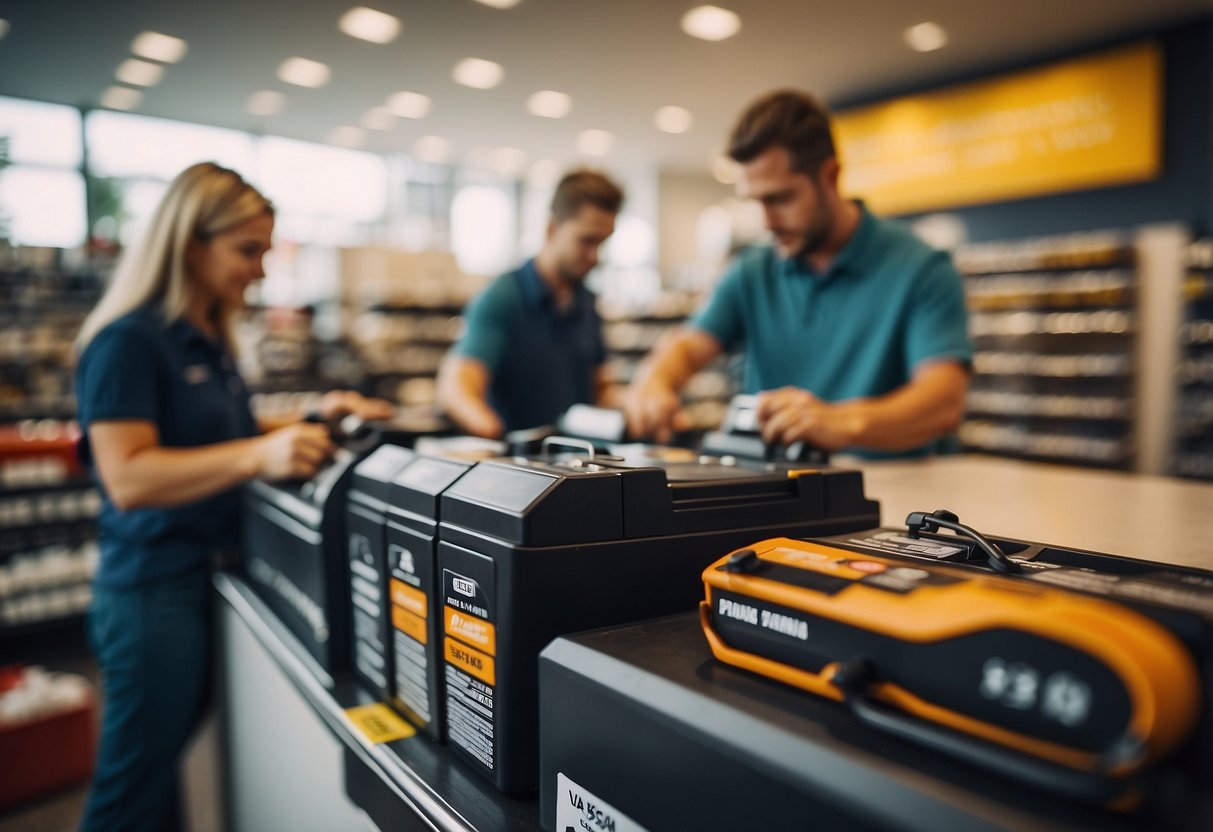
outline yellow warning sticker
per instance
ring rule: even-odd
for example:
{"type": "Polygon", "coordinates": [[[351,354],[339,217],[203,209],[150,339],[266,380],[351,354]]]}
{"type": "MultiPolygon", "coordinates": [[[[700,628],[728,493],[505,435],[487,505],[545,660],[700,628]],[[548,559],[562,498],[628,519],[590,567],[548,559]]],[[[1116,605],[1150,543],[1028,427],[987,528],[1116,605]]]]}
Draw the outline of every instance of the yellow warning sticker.
{"type": "Polygon", "coordinates": [[[495,664],[493,658],[461,643],[451,638],[444,638],[444,651],[447,662],[477,678],[491,686],[495,686],[495,664]]]}
{"type": "Polygon", "coordinates": [[[427,598],[425,594],[401,581],[393,578],[390,582],[391,597],[393,604],[403,608],[416,615],[425,617],[427,613],[427,598]]]}
{"type": "Polygon", "coordinates": [[[395,628],[411,637],[421,644],[428,644],[428,637],[426,620],[394,605],[391,611],[392,622],[395,628]]]}
{"type": "Polygon", "coordinates": [[[367,705],[354,707],[346,709],[345,714],[359,731],[372,743],[378,744],[411,737],[415,735],[416,729],[405,721],[384,703],[375,703],[367,705]]]}
{"type": "Polygon", "coordinates": [[[484,650],[491,655],[495,655],[496,649],[495,626],[489,622],[446,606],[444,610],[444,628],[446,633],[479,648],[484,650]]]}

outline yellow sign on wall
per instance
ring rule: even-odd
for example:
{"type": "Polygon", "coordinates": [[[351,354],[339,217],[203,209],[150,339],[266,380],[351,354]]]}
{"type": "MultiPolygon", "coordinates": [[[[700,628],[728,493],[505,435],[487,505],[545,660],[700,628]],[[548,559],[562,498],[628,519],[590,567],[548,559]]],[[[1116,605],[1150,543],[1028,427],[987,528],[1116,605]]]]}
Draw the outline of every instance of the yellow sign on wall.
{"type": "Polygon", "coordinates": [[[835,117],[835,135],[842,167],[842,191],[849,196],[863,198],[876,213],[895,214],[952,207],[1147,180],[1160,173],[1162,57],[1158,43],[1148,42],[994,80],[974,83],[841,113],[835,117]]]}

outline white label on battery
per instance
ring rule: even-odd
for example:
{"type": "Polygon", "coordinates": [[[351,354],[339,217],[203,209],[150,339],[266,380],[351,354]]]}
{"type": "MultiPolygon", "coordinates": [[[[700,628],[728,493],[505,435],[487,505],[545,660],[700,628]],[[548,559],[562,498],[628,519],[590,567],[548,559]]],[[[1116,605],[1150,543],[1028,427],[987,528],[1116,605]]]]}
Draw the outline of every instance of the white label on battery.
{"type": "Polygon", "coordinates": [[[562,772],[557,773],[557,783],[556,832],[648,832],[645,828],[611,805],[600,799],[570,779],[562,772]]]}
{"type": "Polygon", "coordinates": [[[451,743],[459,745],[489,770],[494,769],[494,757],[493,688],[447,664],[445,670],[448,738],[451,743]]]}

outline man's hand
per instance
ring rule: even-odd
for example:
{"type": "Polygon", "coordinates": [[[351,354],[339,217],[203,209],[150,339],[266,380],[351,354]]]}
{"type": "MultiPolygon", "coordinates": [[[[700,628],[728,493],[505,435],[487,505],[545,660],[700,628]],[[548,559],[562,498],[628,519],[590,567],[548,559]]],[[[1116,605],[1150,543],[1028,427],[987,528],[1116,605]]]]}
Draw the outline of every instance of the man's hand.
{"type": "Polygon", "coordinates": [[[638,439],[652,439],[659,443],[668,443],[684,419],[680,420],[681,401],[677,392],[653,379],[646,383],[630,385],[623,398],[623,408],[627,422],[628,436],[638,439]]]}
{"type": "Polygon", "coordinates": [[[759,393],[757,415],[763,440],[769,444],[784,446],[800,441],[825,451],[836,451],[853,445],[862,428],[859,410],[855,403],[830,404],[821,400],[806,390],[790,386],[759,393]]]}
{"type": "Polygon", "coordinates": [[[353,414],[366,421],[385,420],[391,419],[395,412],[393,405],[384,399],[365,397],[353,391],[342,390],[327,392],[322,398],[317,409],[321,417],[327,420],[335,420],[353,414]]]}

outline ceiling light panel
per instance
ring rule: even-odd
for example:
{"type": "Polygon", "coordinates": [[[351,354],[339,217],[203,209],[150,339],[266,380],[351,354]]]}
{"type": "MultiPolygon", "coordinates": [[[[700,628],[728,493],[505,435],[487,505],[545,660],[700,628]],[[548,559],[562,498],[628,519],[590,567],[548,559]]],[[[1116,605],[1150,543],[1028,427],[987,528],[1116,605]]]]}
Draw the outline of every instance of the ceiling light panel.
{"type": "Polygon", "coordinates": [[[2,39],[8,32],[10,28],[10,25],[8,21],[4,19],[0,19],[0,39],[2,39]]]}
{"type": "Polygon", "coordinates": [[[331,69],[323,63],[300,57],[292,57],[285,60],[278,69],[278,76],[280,80],[294,85],[311,88],[318,88],[327,84],[331,77],[331,69]]]}
{"type": "Polygon", "coordinates": [[[437,136],[431,135],[419,138],[412,146],[413,154],[418,160],[433,164],[443,164],[450,160],[451,149],[450,142],[444,138],[437,136]]]}
{"type": "Polygon", "coordinates": [[[681,21],[682,28],[688,35],[710,41],[719,41],[734,36],[741,28],[741,19],[735,12],[712,5],[704,5],[693,8],[684,14],[681,21]]]}
{"type": "Polygon", "coordinates": [[[929,52],[939,50],[948,44],[948,37],[946,31],[939,25],[933,22],[923,22],[906,29],[903,34],[905,42],[914,50],[920,52],[929,52]]]}
{"type": "Polygon", "coordinates": [[[693,117],[690,111],[678,106],[666,106],[657,110],[655,114],[655,124],[661,131],[674,134],[686,132],[691,126],[693,122],[693,117]]]}
{"type": "Polygon", "coordinates": [[[249,99],[246,105],[247,111],[254,115],[263,116],[270,116],[275,115],[283,109],[285,102],[285,97],[281,92],[269,90],[263,90],[254,93],[249,99]]]}
{"type": "Polygon", "coordinates": [[[491,61],[477,58],[465,58],[455,66],[452,75],[456,82],[466,86],[478,89],[490,89],[499,85],[504,77],[504,70],[501,65],[491,61]]]}
{"type": "Polygon", "coordinates": [[[347,11],[339,20],[338,27],[344,33],[352,37],[373,43],[380,44],[390,43],[399,35],[401,28],[400,20],[392,15],[366,7],[354,7],[347,11]]]}
{"type": "Polygon", "coordinates": [[[142,91],[120,86],[111,86],[104,91],[99,100],[99,105],[107,109],[120,110],[131,110],[141,102],[143,95],[142,91]]]}
{"type": "Polygon", "coordinates": [[[132,58],[123,62],[118,68],[115,74],[117,79],[123,83],[134,86],[147,87],[153,86],[163,78],[163,67],[158,64],[132,58]]]}
{"type": "Polygon", "coordinates": [[[145,31],[140,34],[132,41],[131,52],[138,57],[167,64],[173,64],[178,62],[186,55],[188,48],[186,41],[180,38],[153,31],[145,31]]]}
{"type": "Polygon", "coordinates": [[[556,119],[563,118],[569,114],[572,104],[571,97],[564,93],[548,90],[544,90],[532,94],[527,100],[527,109],[531,114],[542,117],[556,119]]]}
{"type": "Polygon", "coordinates": [[[379,131],[384,131],[392,129],[396,124],[396,117],[387,107],[381,106],[373,108],[365,113],[360,121],[361,126],[367,129],[379,131]]]}
{"type": "Polygon", "coordinates": [[[518,4],[521,0],[476,0],[483,5],[498,9],[508,9],[512,8],[518,4]]]}
{"type": "Polygon", "coordinates": [[[719,156],[714,161],[712,167],[712,172],[715,179],[722,184],[731,185],[737,181],[738,167],[737,163],[727,156],[719,156]]]}
{"type": "Polygon", "coordinates": [[[614,138],[612,134],[606,131],[597,129],[590,129],[580,132],[576,139],[576,149],[581,155],[603,156],[609,153],[613,145],[614,138]]]}
{"type": "Polygon", "coordinates": [[[424,118],[429,112],[431,108],[431,98],[422,94],[410,91],[400,91],[388,97],[386,105],[388,110],[394,115],[402,118],[417,119],[424,118]]]}

